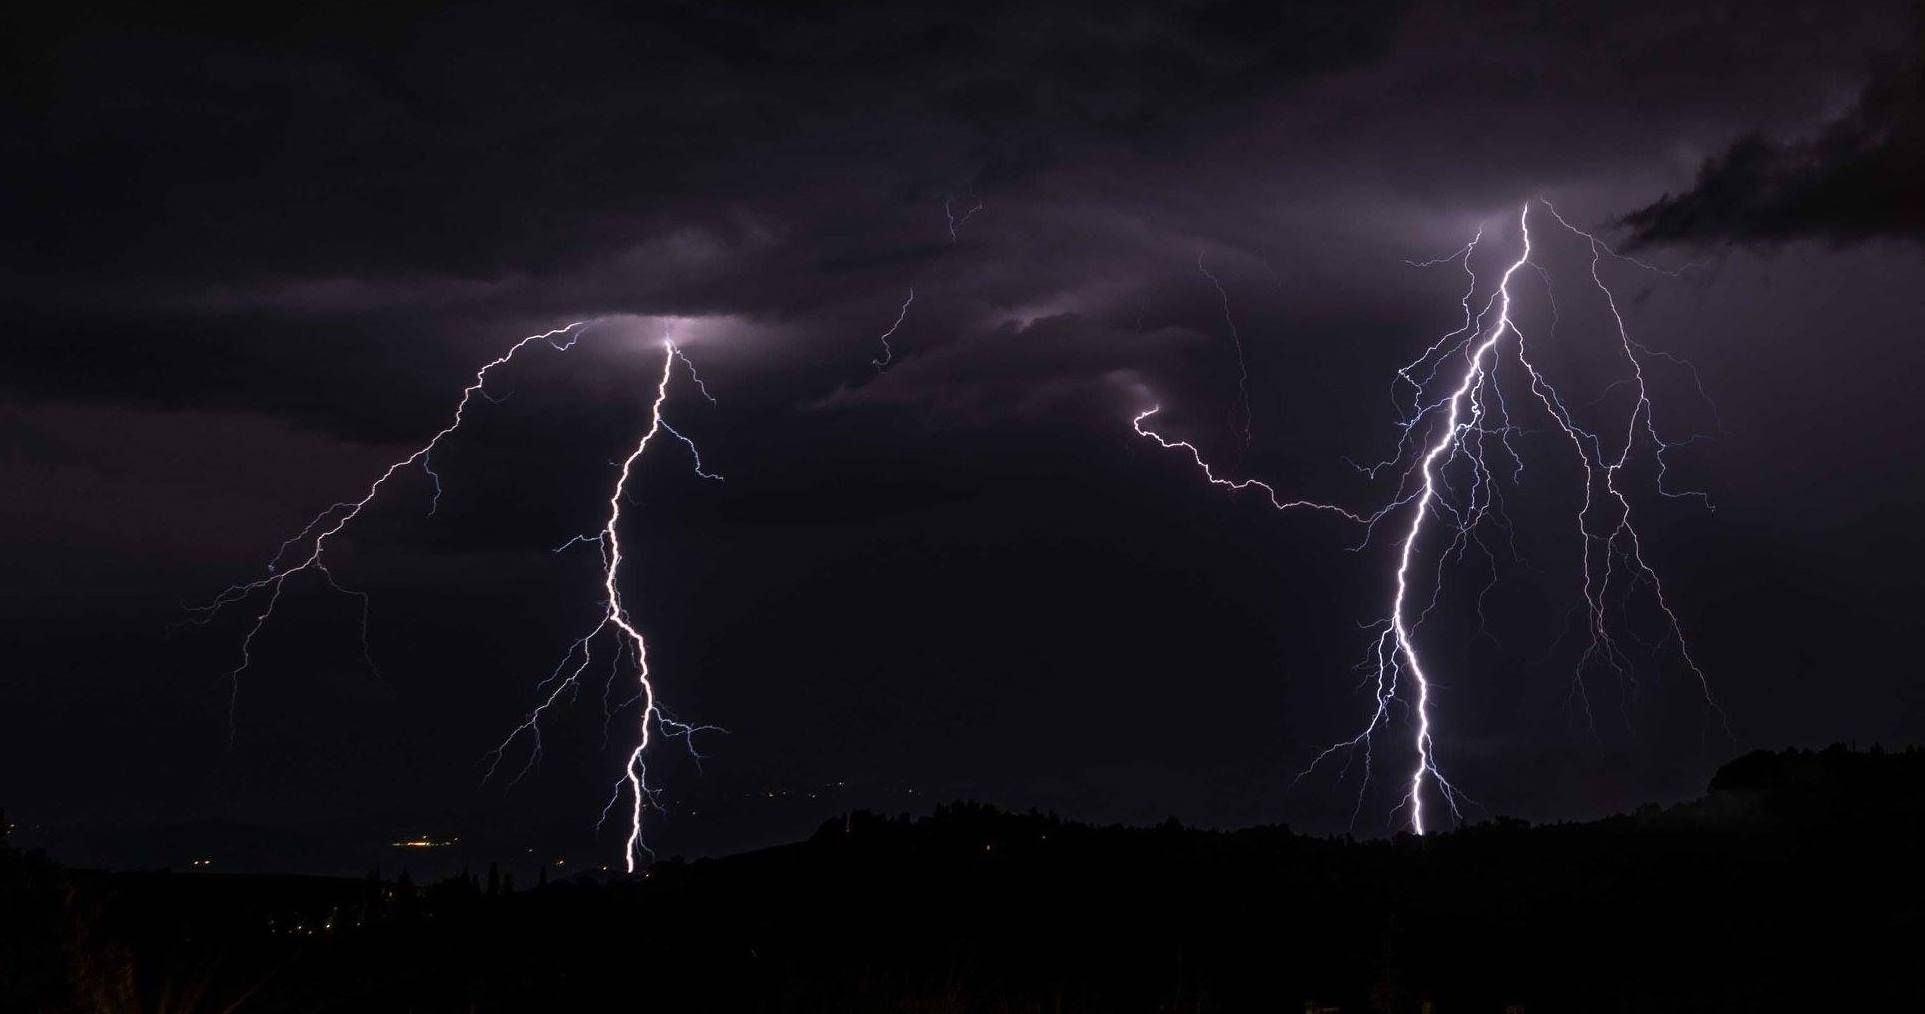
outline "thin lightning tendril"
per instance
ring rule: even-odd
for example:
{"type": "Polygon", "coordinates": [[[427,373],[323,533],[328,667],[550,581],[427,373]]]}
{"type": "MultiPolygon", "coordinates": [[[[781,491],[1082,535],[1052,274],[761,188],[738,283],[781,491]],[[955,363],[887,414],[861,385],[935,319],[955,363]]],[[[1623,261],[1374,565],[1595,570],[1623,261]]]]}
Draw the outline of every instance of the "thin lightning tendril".
{"type": "Polygon", "coordinates": [[[898,316],[892,324],[878,339],[882,347],[882,353],[878,358],[872,359],[872,363],[880,373],[893,361],[894,355],[890,340],[904,323],[908,312],[915,299],[915,290],[910,287],[906,298],[901,305],[898,316]]]}
{"type": "Polygon", "coordinates": [[[974,214],[983,210],[984,205],[980,198],[974,199],[974,204],[958,215],[953,206],[953,197],[943,201],[948,233],[953,245],[959,241],[959,231],[974,214]]]}
{"type": "Polygon", "coordinates": [[[1219,296],[1224,317],[1235,348],[1239,372],[1238,387],[1242,419],[1239,427],[1246,449],[1253,440],[1253,419],[1248,386],[1249,374],[1243,342],[1233,317],[1227,292],[1220,280],[1206,267],[1204,254],[1199,252],[1197,259],[1197,269],[1211,284],[1219,296]]]}
{"type": "MultiPolygon", "coordinates": [[[[1496,556],[1481,534],[1486,520],[1512,536],[1492,458],[1507,459],[1513,484],[1523,476],[1524,460],[1511,438],[1520,433],[1497,374],[1507,352],[1523,372],[1523,383],[1570,445],[1584,474],[1582,504],[1575,518],[1579,537],[1581,609],[1589,638],[1573,674],[1573,692],[1591,714],[1584,673],[1600,664],[1631,684],[1631,665],[1614,632],[1613,613],[1625,610],[1617,600],[1646,587],[1667,628],[1665,640],[1697,680],[1709,707],[1723,717],[1711,695],[1709,680],[1686,644],[1679,619],[1645,553],[1621,479],[1641,448],[1649,447],[1659,494],[1710,503],[1703,493],[1669,488],[1666,452],[1688,441],[1666,441],[1658,429],[1646,381],[1646,362],[1656,357],[1687,370],[1701,397],[1705,393],[1694,366],[1670,353],[1654,351],[1630,337],[1616,297],[1600,275],[1599,263],[1606,255],[1649,270],[1660,270],[1618,254],[1595,236],[1568,223],[1547,200],[1539,202],[1560,226],[1590,245],[1589,277],[1608,305],[1629,377],[1611,386],[1632,391],[1632,404],[1614,452],[1600,434],[1585,429],[1530,354],[1526,333],[1513,317],[1513,278],[1529,265],[1550,289],[1550,272],[1533,261],[1529,202],[1518,215],[1522,252],[1507,266],[1489,300],[1476,306],[1477,275],[1470,265],[1484,232],[1447,257],[1405,262],[1416,268],[1458,263],[1466,275],[1462,323],[1397,371],[1392,393],[1400,435],[1388,459],[1356,468],[1368,477],[1401,465],[1395,493],[1383,507],[1367,511],[1281,496],[1273,486],[1259,480],[1221,478],[1192,443],[1166,438],[1143,425],[1160,407],[1141,412],[1132,420],[1135,433],[1186,453],[1208,483],[1236,491],[1255,488],[1278,510],[1302,508],[1331,512],[1364,526],[1363,549],[1380,522],[1396,511],[1408,511],[1397,546],[1393,593],[1363,665],[1374,705],[1361,731],[1318,752],[1299,780],[1335,753],[1346,754],[1340,782],[1361,753],[1363,776],[1352,817],[1360,812],[1372,773],[1374,740],[1400,706],[1409,710],[1415,759],[1396,811],[1407,811],[1409,828],[1421,836],[1428,828],[1425,795],[1433,791],[1460,820],[1459,801],[1468,799],[1445,777],[1436,758],[1434,677],[1423,661],[1416,634],[1439,601],[1445,564],[1462,561],[1473,548],[1490,559],[1490,580],[1474,599],[1481,632],[1485,634],[1483,600],[1497,580],[1496,556]],[[1433,518],[1449,529],[1450,539],[1437,556],[1430,597],[1413,617],[1417,559],[1433,518]],[[1451,364],[1462,364],[1453,386],[1437,396],[1429,393],[1451,364]],[[1468,483],[1452,485],[1453,471],[1468,471],[1468,483]]],[[[1228,298],[1199,258],[1198,267],[1216,285],[1228,318],[1228,298]]],[[[1248,421],[1247,383],[1238,388],[1248,421]]]]}

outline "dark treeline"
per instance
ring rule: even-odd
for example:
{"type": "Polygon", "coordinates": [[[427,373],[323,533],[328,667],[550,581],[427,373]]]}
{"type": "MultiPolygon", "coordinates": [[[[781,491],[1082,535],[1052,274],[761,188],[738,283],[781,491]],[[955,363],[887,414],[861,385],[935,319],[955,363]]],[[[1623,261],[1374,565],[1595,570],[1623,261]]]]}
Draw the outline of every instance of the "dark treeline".
{"type": "Polygon", "coordinates": [[[547,877],[522,886],[479,872],[424,886],[398,881],[77,872],[11,849],[0,851],[0,1009],[29,1011],[570,1010],[609,1005],[661,1011],[1424,1011],[1628,1011],[1925,1009],[1916,969],[1922,941],[1919,833],[1925,829],[1925,754],[1832,750],[1752,754],[1724,766],[1699,801],[1586,823],[1535,827],[1504,819],[1433,837],[1360,842],[1299,836],[1286,829],[1103,828],[973,804],[949,805],[918,821],[857,812],[827,823],[809,841],[726,859],[656,864],[646,878],[605,882],[547,877]]]}

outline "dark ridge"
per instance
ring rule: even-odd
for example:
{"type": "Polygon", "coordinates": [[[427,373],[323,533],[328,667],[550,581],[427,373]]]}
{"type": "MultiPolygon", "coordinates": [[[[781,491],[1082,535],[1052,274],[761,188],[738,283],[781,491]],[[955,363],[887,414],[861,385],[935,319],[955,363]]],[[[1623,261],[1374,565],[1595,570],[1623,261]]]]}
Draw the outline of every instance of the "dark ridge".
{"type": "Polygon", "coordinates": [[[1281,826],[1222,831],[1182,827],[1100,827],[975,803],[951,803],[920,819],[856,811],[826,823],[807,841],[722,859],[661,863],[634,879],[542,874],[521,886],[491,867],[418,888],[409,880],[82,872],[10,848],[0,854],[0,1010],[577,1010],[618,1005],[680,1011],[1636,1011],[1921,1009],[1925,994],[1910,973],[1925,926],[1916,844],[1925,822],[1925,752],[1833,749],[1749,754],[1720,768],[1701,800],[1588,822],[1540,826],[1503,818],[1434,837],[1363,841],[1303,836],[1281,826]]]}

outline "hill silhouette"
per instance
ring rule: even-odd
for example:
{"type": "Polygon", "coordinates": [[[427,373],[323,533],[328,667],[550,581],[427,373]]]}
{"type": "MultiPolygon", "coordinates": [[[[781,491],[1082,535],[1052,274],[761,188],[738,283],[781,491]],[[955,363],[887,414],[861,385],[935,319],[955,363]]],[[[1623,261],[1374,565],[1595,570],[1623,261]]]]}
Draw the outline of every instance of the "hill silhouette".
{"type": "Polygon", "coordinates": [[[14,850],[1,853],[0,1007],[9,1010],[568,1010],[611,1005],[675,1011],[1422,1011],[1634,1011],[1920,1009],[1925,993],[1910,970],[1925,939],[1917,842],[1925,824],[1925,752],[1833,749],[1750,754],[1720,768],[1700,800],[1582,823],[1535,826],[1504,818],[1446,834],[1367,841],[1301,836],[1282,826],[1238,830],[1102,827],[972,803],[950,804],[919,820],[857,811],[828,822],[808,841],[723,859],[657,863],[643,879],[607,881],[547,877],[528,886],[474,873],[425,887],[373,879],[77,872],[14,850]]]}

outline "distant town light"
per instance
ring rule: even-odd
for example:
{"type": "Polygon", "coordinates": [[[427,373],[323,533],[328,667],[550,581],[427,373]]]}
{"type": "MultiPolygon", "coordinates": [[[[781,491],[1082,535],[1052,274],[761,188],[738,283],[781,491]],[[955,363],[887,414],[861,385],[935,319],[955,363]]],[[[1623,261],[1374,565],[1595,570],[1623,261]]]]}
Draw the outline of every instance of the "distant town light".
{"type": "Polygon", "coordinates": [[[390,842],[393,847],[414,848],[420,849],[453,846],[460,841],[458,836],[441,839],[424,836],[390,842]]]}

